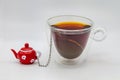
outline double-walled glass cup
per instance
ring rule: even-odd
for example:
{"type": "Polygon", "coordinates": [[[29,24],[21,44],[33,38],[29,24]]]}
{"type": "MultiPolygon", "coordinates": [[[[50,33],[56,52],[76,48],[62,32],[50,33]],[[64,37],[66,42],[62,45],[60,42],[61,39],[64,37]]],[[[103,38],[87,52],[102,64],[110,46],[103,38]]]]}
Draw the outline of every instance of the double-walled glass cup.
{"type": "Polygon", "coordinates": [[[87,55],[87,47],[90,45],[89,42],[90,37],[95,40],[100,41],[104,39],[106,35],[105,36],[105,32],[104,29],[101,28],[93,29],[93,22],[92,20],[81,16],[71,15],[59,15],[61,16],[56,16],[48,19],[48,23],[50,27],[52,39],[51,42],[53,42],[52,45],[52,55],[56,62],[60,63],[61,64],[73,65],[82,63],[83,62],[84,62],[87,55]],[[80,22],[81,24],[82,28],[74,28],[74,26],[78,26],[79,24],[80,22]],[[99,33],[103,35],[101,36],[98,37],[100,38],[94,37],[99,33]],[[59,27],[63,22],[64,26],[63,27],[59,27]],[[75,25],[73,25],[71,27],[71,23],[75,25]]]}

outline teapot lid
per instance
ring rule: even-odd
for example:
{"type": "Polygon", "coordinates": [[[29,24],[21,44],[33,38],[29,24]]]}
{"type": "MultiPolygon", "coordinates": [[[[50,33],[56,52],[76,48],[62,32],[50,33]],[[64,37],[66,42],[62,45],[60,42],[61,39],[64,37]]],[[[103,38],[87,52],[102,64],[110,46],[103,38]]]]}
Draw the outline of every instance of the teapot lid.
{"type": "Polygon", "coordinates": [[[29,47],[29,43],[25,43],[23,48],[20,49],[24,51],[33,50],[33,48],[29,47]]]}

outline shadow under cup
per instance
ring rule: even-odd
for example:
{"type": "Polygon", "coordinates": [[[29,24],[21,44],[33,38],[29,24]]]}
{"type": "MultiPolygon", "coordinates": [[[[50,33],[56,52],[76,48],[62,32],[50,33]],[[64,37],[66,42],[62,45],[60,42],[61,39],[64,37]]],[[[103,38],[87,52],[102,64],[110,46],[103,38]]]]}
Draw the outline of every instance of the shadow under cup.
{"type": "Polygon", "coordinates": [[[83,53],[83,52],[86,47],[91,30],[92,26],[92,21],[90,19],[79,16],[71,16],[69,15],[70,16],[63,15],[65,16],[60,16],[54,17],[49,19],[50,29],[51,27],[51,33],[53,38],[54,46],[57,52],[52,55],[56,54],[58,55],[57,59],[61,59],[58,61],[63,61],[63,64],[66,61],[71,63],[72,62],[76,59],[80,58],[83,53]]]}

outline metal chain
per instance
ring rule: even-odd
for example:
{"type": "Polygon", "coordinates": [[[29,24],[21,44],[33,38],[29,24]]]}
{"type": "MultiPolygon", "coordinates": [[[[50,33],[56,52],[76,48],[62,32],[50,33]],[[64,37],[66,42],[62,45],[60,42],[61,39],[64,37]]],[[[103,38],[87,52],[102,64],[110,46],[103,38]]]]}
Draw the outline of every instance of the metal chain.
{"type": "Polygon", "coordinates": [[[52,35],[50,33],[50,42],[49,46],[50,46],[49,50],[49,54],[47,63],[45,64],[41,64],[39,60],[39,57],[37,55],[38,65],[38,66],[43,67],[47,67],[49,64],[51,60],[51,56],[52,48],[52,35]]]}

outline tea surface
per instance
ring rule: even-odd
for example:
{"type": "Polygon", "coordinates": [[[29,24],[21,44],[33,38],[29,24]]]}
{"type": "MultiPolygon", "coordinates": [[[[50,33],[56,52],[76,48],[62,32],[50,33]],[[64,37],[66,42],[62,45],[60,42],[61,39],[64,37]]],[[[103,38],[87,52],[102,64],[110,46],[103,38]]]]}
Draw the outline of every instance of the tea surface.
{"type": "Polygon", "coordinates": [[[69,30],[75,30],[80,29],[89,28],[90,26],[90,25],[80,22],[61,22],[57,23],[53,25],[52,26],[57,28],[69,30]]]}

